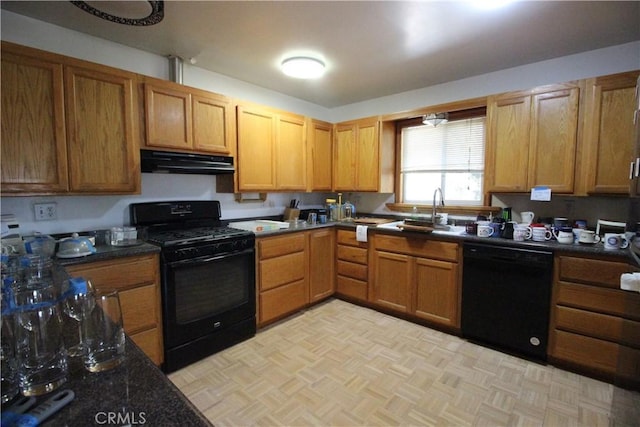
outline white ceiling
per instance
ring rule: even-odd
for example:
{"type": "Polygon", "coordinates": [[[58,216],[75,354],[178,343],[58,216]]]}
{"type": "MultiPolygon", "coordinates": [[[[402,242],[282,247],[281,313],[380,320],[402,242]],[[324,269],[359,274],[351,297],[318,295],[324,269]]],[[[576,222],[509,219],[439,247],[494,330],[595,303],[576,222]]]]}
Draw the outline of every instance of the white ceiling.
{"type": "Polygon", "coordinates": [[[497,10],[480,10],[468,1],[426,1],[416,2],[394,1],[287,1],[165,1],[165,18],[157,25],[146,27],[134,27],[106,21],[85,12],[68,2],[1,1],[2,8],[40,20],[161,55],[176,55],[186,59],[195,58],[197,66],[329,108],[335,107],[562,56],[640,40],[640,1],[519,1],[497,10]],[[283,75],[278,67],[282,59],[289,53],[312,53],[325,60],[329,68],[323,79],[306,81],[292,79],[283,75]]]}

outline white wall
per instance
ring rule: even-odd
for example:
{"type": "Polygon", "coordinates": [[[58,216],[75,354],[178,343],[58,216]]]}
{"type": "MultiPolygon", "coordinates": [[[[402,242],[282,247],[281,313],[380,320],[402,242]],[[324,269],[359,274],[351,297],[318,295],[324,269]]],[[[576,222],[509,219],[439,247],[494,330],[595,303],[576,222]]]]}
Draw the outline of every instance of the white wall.
{"type": "MultiPolygon", "coordinates": [[[[541,62],[336,108],[329,109],[186,64],[184,68],[183,81],[187,85],[333,122],[380,114],[391,113],[512,90],[529,88],[539,85],[619,72],[640,68],[640,41],[541,62]]],[[[115,225],[128,224],[128,203],[158,200],[221,200],[224,218],[233,218],[280,215],[291,197],[301,198],[303,206],[319,206],[326,194],[269,194],[267,202],[239,204],[228,194],[215,193],[215,176],[160,175],[143,174],[141,196],[99,196],[13,197],[1,197],[1,210],[2,214],[11,213],[18,217],[24,235],[36,230],[51,233],[107,228],[115,225]],[[52,200],[57,203],[59,220],[54,222],[34,222],[33,203],[52,200]]],[[[168,79],[168,60],[162,57],[1,10],[1,39],[163,79],[168,79]]],[[[390,213],[383,204],[393,201],[393,195],[348,194],[361,212],[390,213]]]]}

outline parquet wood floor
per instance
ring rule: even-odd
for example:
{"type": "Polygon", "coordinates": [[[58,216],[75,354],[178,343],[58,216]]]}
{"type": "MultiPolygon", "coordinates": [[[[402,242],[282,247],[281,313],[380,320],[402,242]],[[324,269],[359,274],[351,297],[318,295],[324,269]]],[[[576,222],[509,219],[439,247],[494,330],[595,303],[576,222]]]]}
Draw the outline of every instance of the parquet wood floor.
{"type": "Polygon", "coordinates": [[[217,426],[486,426],[636,426],[640,424],[640,394],[617,388],[609,384],[552,367],[531,362],[471,343],[459,338],[339,300],[333,299],[260,331],[253,338],[169,375],[170,380],[217,426]]]}

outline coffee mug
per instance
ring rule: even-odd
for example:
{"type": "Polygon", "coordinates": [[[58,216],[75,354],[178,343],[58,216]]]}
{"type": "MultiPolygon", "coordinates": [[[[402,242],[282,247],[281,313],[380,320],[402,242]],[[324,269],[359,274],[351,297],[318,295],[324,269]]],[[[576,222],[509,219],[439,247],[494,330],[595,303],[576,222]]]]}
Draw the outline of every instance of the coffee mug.
{"type": "Polygon", "coordinates": [[[477,230],[478,224],[476,223],[469,223],[465,225],[465,228],[466,234],[471,235],[477,235],[477,230]]]}
{"type": "Polygon", "coordinates": [[[612,233],[605,233],[604,238],[604,246],[606,250],[611,250],[624,249],[628,247],[629,243],[624,234],[612,233]]]}
{"type": "Polygon", "coordinates": [[[527,224],[516,224],[514,227],[513,236],[513,240],[518,241],[524,241],[531,238],[531,233],[530,229],[527,224]]]}
{"type": "Polygon", "coordinates": [[[504,223],[492,222],[490,225],[493,231],[491,235],[491,237],[500,237],[502,231],[504,227],[504,223]]]}
{"type": "Polygon", "coordinates": [[[558,243],[563,244],[573,244],[574,242],[574,235],[572,231],[564,231],[562,230],[554,234],[558,243]]]}
{"type": "Polygon", "coordinates": [[[532,227],[531,230],[532,240],[535,241],[541,242],[542,241],[547,241],[551,239],[552,235],[551,231],[544,227],[532,227]]]}
{"type": "Polygon", "coordinates": [[[478,225],[477,232],[478,237],[490,237],[494,234],[494,229],[489,225],[478,225]]]}
{"type": "Polygon", "coordinates": [[[579,239],[578,238],[579,243],[588,244],[592,244],[600,242],[600,236],[596,235],[594,231],[588,230],[582,230],[579,239]]]}
{"type": "Polygon", "coordinates": [[[583,229],[581,228],[574,228],[573,227],[572,232],[574,236],[574,242],[575,244],[579,243],[579,241],[580,235],[583,229]]]}

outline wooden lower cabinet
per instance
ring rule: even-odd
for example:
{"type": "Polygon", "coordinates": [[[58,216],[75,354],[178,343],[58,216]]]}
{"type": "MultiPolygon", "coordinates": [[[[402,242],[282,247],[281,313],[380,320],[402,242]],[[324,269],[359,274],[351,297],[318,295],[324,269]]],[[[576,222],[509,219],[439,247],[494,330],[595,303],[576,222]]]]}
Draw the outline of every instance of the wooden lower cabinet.
{"type": "Polygon", "coordinates": [[[557,255],[555,259],[555,268],[548,356],[552,362],[557,362],[584,373],[589,374],[636,389],[640,389],[640,294],[619,290],[620,274],[634,270],[629,264],[618,259],[602,257],[590,257],[566,255],[557,255]]]}
{"type": "Polygon", "coordinates": [[[346,298],[361,301],[367,301],[368,291],[368,242],[357,242],[355,231],[338,229],[336,239],[337,243],[336,248],[336,293],[346,298]]]}
{"type": "Polygon", "coordinates": [[[334,293],[333,277],[335,234],[333,227],[309,231],[261,238],[257,238],[257,287],[258,325],[263,326],[297,311],[312,303],[328,297],[334,293]]]}
{"type": "Polygon", "coordinates": [[[459,257],[459,247],[457,243],[439,241],[417,237],[404,237],[381,234],[375,234],[372,239],[371,267],[372,271],[369,282],[369,302],[396,311],[410,314],[438,325],[457,330],[460,326],[459,304],[460,300],[459,282],[460,278],[458,265],[459,257]]]}
{"type": "Polygon", "coordinates": [[[148,254],[67,266],[66,270],[71,277],[82,277],[90,281],[97,290],[109,288],[118,289],[125,331],[130,337],[156,365],[160,365],[163,361],[162,322],[160,295],[159,260],[159,254],[148,254]]]}

